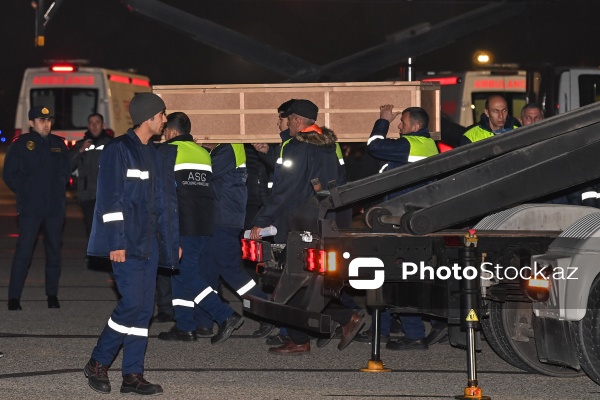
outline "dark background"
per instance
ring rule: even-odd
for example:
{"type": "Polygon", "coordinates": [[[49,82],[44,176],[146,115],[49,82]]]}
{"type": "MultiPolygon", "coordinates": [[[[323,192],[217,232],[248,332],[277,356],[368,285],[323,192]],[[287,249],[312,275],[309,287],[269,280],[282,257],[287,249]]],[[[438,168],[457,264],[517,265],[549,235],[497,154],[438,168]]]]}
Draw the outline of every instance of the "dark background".
{"type": "MultiPolygon", "coordinates": [[[[199,43],[161,24],[131,12],[118,0],[65,0],[45,30],[45,47],[34,47],[35,12],[28,0],[2,0],[0,14],[0,129],[11,134],[14,127],[14,117],[20,83],[25,67],[43,66],[46,59],[89,59],[89,65],[117,69],[132,68],[150,77],[153,84],[213,84],[282,82],[283,77],[266,69],[199,43]]],[[[272,46],[319,65],[325,64],[384,42],[386,36],[423,22],[434,24],[485,5],[491,1],[374,0],[354,1],[332,0],[268,0],[164,0],[163,2],[247,35],[272,46]]],[[[483,49],[493,52],[496,63],[527,63],[549,62],[559,65],[582,66],[600,66],[600,1],[527,1],[528,7],[522,15],[458,40],[453,44],[413,59],[415,70],[464,70],[473,68],[472,57],[475,51],[483,49]]],[[[359,79],[365,81],[393,79],[399,75],[400,64],[359,79]]]]}

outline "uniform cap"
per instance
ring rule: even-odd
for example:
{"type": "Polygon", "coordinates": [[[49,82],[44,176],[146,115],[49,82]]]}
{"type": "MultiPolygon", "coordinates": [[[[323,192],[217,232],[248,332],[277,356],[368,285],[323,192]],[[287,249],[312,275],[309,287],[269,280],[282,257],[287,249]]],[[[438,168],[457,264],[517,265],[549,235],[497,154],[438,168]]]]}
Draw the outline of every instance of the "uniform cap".
{"type": "Polygon", "coordinates": [[[318,115],[318,107],[312,102],[310,100],[300,99],[292,103],[290,107],[286,111],[282,113],[282,117],[289,117],[292,113],[312,120],[316,120],[318,115]]]}
{"type": "Polygon", "coordinates": [[[45,118],[47,119],[54,118],[49,108],[44,106],[35,106],[30,109],[28,113],[28,119],[32,121],[37,118],[45,118]]]}
{"type": "Polygon", "coordinates": [[[158,113],[165,110],[166,106],[163,100],[156,94],[148,92],[143,92],[135,95],[131,101],[129,106],[129,110],[132,120],[134,126],[138,125],[151,118],[158,113]]]}

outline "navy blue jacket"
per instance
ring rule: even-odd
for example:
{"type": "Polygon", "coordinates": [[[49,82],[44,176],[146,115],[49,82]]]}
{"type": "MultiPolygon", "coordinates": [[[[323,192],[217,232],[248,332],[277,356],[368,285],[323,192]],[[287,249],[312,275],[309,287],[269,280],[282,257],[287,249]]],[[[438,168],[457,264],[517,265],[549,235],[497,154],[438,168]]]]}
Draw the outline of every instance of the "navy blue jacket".
{"type": "Polygon", "coordinates": [[[178,269],[179,229],[177,202],[173,172],[175,163],[174,152],[170,158],[160,154],[152,142],[144,146],[133,130],[129,129],[126,134],[117,138],[107,145],[102,152],[98,177],[97,196],[93,224],[88,246],[88,255],[107,257],[111,251],[126,250],[126,258],[147,259],[150,254],[150,247],[156,237],[159,245],[159,265],[178,269]]]}
{"type": "Polygon", "coordinates": [[[3,178],[8,187],[16,194],[18,214],[22,216],[64,216],[66,204],[66,186],[69,180],[71,167],[68,151],[62,138],[51,133],[44,139],[38,132],[32,131],[18,137],[10,146],[4,159],[3,178]]]}
{"type": "Polygon", "coordinates": [[[212,165],[212,178],[211,182],[215,203],[215,226],[237,228],[242,230],[244,226],[248,193],[246,185],[247,175],[245,163],[245,151],[242,144],[219,144],[211,151],[212,165]],[[236,158],[233,146],[239,146],[238,158],[236,158]]]}

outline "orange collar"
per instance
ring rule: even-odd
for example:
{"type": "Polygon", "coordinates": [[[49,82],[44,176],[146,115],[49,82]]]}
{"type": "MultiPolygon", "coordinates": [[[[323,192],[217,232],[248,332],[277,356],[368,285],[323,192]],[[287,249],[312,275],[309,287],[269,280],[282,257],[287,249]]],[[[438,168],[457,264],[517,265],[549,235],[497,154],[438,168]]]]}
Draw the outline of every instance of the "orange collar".
{"type": "Polygon", "coordinates": [[[317,132],[317,133],[322,135],[323,134],[322,130],[318,125],[314,124],[312,125],[307,127],[300,131],[301,133],[312,132],[317,132]]]}

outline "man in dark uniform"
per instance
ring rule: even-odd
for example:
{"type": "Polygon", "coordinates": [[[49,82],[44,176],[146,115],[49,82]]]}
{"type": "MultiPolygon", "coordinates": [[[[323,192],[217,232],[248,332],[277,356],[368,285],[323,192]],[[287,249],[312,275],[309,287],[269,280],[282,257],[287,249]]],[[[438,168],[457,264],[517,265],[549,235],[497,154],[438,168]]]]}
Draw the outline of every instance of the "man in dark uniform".
{"type": "Polygon", "coordinates": [[[108,144],[102,152],[98,177],[97,198],[92,229],[88,246],[88,255],[111,258],[115,283],[121,296],[100,336],[89,360],[84,369],[90,388],[102,393],[110,393],[111,387],[107,372],[119,351],[123,347],[121,393],[152,395],[164,392],[160,385],[150,383],[144,379],[144,361],[148,338],[148,329],[153,310],[157,270],[159,265],[173,269],[178,268],[181,251],[179,247],[179,224],[174,180],[165,176],[167,171],[172,171],[175,161],[160,154],[150,140],[152,136],[161,134],[166,118],[164,101],[152,92],[137,93],[131,101],[129,109],[134,127],[108,144]]]}
{"type": "Polygon", "coordinates": [[[3,178],[8,187],[16,194],[19,223],[19,235],[12,264],[8,295],[8,310],[21,310],[20,300],[28,270],[31,263],[34,247],[40,228],[44,228],[44,241],[46,257],[45,279],[45,289],[49,308],[61,308],[57,297],[61,270],[61,245],[66,203],[66,186],[70,177],[70,161],[67,149],[62,138],[51,133],[51,128],[53,116],[49,108],[42,106],[31,107],[28,113],[30,132],[20,136],[12,143],[7,152],[4,163],[3,178]]]}
{"type": "MultiPolygon", "coordinates": [[[[254,280],[243,268],[241,264],[241,249],[239,239],[244,226],[247,197],[246,181],[247,177],[246,162],[246,154],[243,144],[239,143],[224,144],[205,144],[211,148],[212,168],[212,175],[210,183],[214,200],[214,230],[201,256],[201,275],[213,289],[219,286],[219,277],[240,297],[247,293],[265,299],[269,296],[259,289],[254,280]]],[[[212,328],[213,320],[200,308],[196,308],[195,316],[199,326],[208,329],[212,328]]],[[[256,338],[268,336],[275,326],[263,321],[257,331],[252,334],[256,338]]]]}

